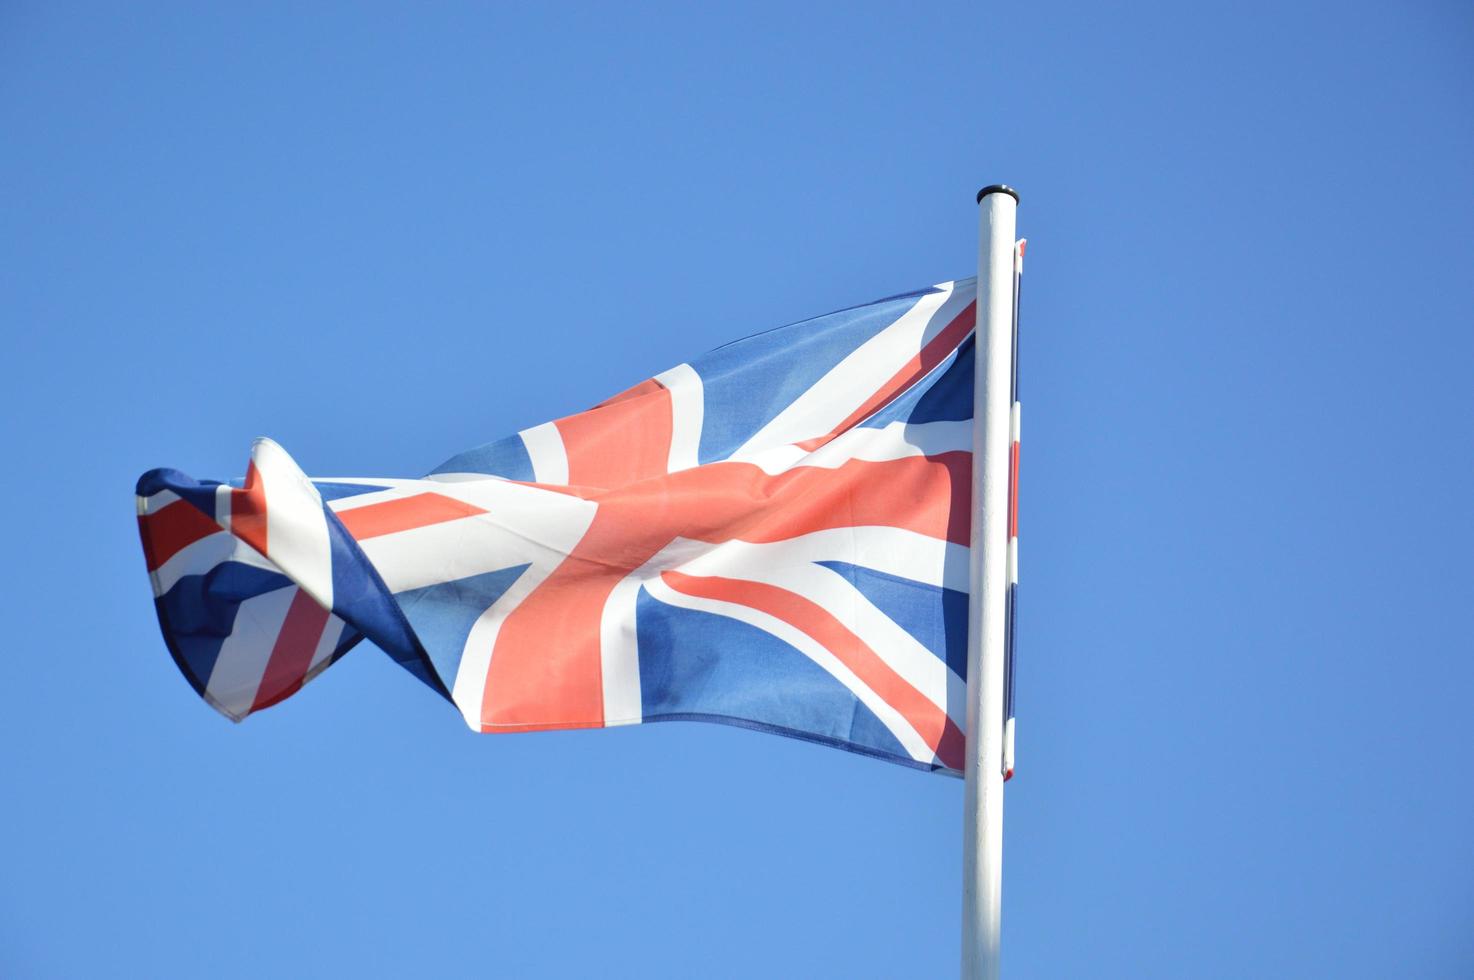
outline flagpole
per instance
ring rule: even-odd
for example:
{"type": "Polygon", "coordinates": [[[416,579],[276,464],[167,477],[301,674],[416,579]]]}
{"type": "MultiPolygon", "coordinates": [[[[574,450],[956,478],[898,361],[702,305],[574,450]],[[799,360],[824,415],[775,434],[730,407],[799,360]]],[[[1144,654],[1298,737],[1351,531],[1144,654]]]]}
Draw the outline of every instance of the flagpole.
{"type": "Polygon", "coordinates": [[[977,287],[972,484],[973,519],[970,537],[968,651],[963,858],[963,943],[960,973],[965,980],[995,980],[999,975],[1003,793],[1004,685],[1007,521],[1010,437],[1010,391],[1017,193],[1007,186],[993,185],[978,192],[980,235],[977,287]]]}

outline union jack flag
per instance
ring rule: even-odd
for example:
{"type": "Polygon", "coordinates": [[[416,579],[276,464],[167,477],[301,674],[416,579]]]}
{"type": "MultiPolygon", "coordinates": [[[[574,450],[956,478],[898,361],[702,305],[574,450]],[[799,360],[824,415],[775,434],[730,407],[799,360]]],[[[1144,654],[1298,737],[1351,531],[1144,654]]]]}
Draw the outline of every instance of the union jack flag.
{"type": "Polygon", "coordinates": [[[139,525],[162,632],[179,669],[205,701],[235,721],[284,700],[366,638],[458,708],[474,731],[495,732],[600,727],[666,720],[708,720],[771,731],[927,769],[958,771],[963,759],[973,416],[975,283],[965,279],[760,333],[673,368],[590,409],[456,455],[422,479],[309,478],[277,443],[257,440],[244,479],[231,485],[153,469],[137,484],[139,525]]]}

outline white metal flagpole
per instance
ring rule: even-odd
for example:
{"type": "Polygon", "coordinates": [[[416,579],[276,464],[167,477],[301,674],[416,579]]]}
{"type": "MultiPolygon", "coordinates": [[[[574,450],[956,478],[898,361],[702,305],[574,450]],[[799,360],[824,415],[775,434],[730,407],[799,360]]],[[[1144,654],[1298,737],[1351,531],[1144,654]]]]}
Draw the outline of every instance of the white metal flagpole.
{"type": "Polygon", "coordinates": [[[963,940],[961,976],[966,980],[995,980],[999,975],[1003,795],[1006,565],[1010,433],[1014,265],[1017,195],[1011,188],[996,184],[979,191],[980,239],[977,286],[972,483],[973,519],[970,540],[970,580],[963,847],[963,940]]]}

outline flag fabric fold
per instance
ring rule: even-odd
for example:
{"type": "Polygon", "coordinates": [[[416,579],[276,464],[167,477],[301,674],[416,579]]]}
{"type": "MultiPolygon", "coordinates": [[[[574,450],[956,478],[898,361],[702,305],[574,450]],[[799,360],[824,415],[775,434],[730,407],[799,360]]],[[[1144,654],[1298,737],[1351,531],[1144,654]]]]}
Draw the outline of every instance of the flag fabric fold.
{"type": "Polygon", "coordinates": [[[175,470],[151,470],[137,484],[139,526],[162,631],[176,663],[199,695],[235,721],[289,697],[365,638],[458,708],[471,728],[484,732],[604,727],[660,720],[711,720],[790,735],[921,768],[955,772],[962,767],[972,449],[974,282],[964,279],[757,334],[666,371],[588,410],[461,453],[421,479],[308,478],[280,445],[258,439],[244,479],[235,485],[193,479],[175,470]]]}

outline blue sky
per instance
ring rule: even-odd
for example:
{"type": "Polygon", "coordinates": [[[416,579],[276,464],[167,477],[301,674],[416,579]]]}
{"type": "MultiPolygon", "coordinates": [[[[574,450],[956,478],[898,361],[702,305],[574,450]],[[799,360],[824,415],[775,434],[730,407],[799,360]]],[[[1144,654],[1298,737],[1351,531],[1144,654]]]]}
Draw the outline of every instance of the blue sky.
{"type": "Polygon", "coordinates": [[[133,522],[132,481],[158,464],[217,479],[241,474],[253,436],[272,435],[314,474],[418,475],[460,449],[581,408],[727,339],[974,271],[977,187],[1003,180],[1021,189],[1020,230],[1031,239],[1025,294],[1019,772],[1007,795],[1004,963],[1011,977],[1467,976],[1474,971],[1474,644],[1471,639],[1474,243],[1474,15],[1466,4],[552,5],[66,5],[12,2],[0,7],[0,398],[6,447],[7,710],[0,714],[0,972],[12,977],[362,975],[930,977],[956,972],[961,788],[958,782],[771,736],[701,724],[485,738],[376,651],[363,646],[292,702],[233,727],[195,699],[159,641],[133,522]]]}

